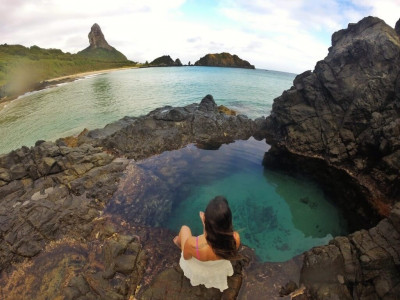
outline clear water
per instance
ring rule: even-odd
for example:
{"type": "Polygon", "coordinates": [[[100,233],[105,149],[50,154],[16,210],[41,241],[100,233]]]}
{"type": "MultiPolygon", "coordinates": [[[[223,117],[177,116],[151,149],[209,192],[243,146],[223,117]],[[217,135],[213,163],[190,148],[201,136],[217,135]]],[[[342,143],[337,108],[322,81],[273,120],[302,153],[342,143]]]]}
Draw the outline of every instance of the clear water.
{"type": "Polygon", "coordinates": [[[38,140],[55,140],[60,137],[77,134],[85,128],[92,129],[102,127],[125,116],[137,116],[145,114],[158,107],[166,105],[179,106],[190,104],[194,102],[199,103],[205,95],[212,94],[218,105],[225,105],[253,118],[269,115],[272,105],[273,99],[278,96],[286,89],[290,88],[295,75],[276,71],[236,69],[228,68],[194,67],[132,69],[113,72],[94,76],[56,87],[32,93],[12,102],[4,109],[0,110],[0,153],[6,153],[23,145],[32,146],[38,140]]]}
{"type": "Polygon", "coordinates": [[[167,152],[133,164],[125,176],[107,209],[109,212],[122,215],[126,220],[133,220],[138,213],[146,211],[148,218],[140,221],[149,225],[165,227],[177,232],[183,224],[189,225],[195,235],[202,234],[202,225],[198,216],[200,211],[204,211],[210,199],[218,195],[224,195],[228,200],[233,214],[234,226],[239,232],[243,243],[254,249],[259,258],[263,261],[282,262],[315,246],[325,244],[335,236],[347,234],[347,224],[341,213],[324,195],[318,187],[310,181],[267,170],[262,167],[261,162],[268,145],[263,141],[257,141],[252,138],[247,141],[240,141],[227,145],[222,145],[219,150],[203,150],[191,145],[180,150],[167,152]]]}

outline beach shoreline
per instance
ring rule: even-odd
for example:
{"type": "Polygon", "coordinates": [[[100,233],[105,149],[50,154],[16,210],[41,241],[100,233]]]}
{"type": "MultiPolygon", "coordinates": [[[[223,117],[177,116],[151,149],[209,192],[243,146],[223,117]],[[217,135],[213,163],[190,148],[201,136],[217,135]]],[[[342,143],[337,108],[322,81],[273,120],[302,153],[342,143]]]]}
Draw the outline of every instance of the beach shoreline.
{"type": "Polygon", "coordinates": [[[129,67],[114,68],[90,71],[73,74],[62,76],[41,81],[36,84],[36,87],[21,94],[10,97],[4,97],[0,99],[0,112],[7,105],[11,102],[28,93],[38,91],[56,86],[57,85],[63,83],[73,82],[73,81],[84,78],[91,75],[98,75],[118,71],[130,69],[135,69],[140,67],[133,67],[129,66],[129,67]]]}

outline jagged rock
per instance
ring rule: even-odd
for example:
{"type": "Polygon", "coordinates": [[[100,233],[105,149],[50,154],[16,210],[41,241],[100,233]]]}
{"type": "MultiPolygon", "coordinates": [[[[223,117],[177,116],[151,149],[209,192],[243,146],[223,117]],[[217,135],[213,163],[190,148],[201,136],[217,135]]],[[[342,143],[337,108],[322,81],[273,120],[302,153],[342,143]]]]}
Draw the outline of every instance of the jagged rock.
{"type": "Polygon", "coordinates": [[[126,56],[117,50],[113,47],[109,45],[104,36],[99,25],[96,22],[91,28],[91,30],[88,35],[90,46],[76,54],[81,55],[87,57],[101,60],[114,61],[127,61],[126,56]]]}
{"type": "Polygon", "coordinates": [[[254,65],[251,65],[248,61],[240,59],[237,55],[232,55],[228,53],[224,52],[222,53],[208,54],[197,61],[196,61],[194,65],[197,66],[206,66],[227,67],[244,68],[251,69],[255,69],[254,65]]]}
{"type": "Polygon", "coordinates": [[[397,203],[391,213],[390,217],[381,221],[377,226],[367,230],[358,231],[346,237],[338,237],[332,240],[328,246],[316,247],[305,253],[304,263],[302,268],[300,281],[306,285],[311,295],[310,299],[340,299],[395,299],[400,293],[400,225],[398,221],[400,217],[400,203],[397,203]]]}
{"type": "Polygon", "coordinates": [[[38,255],[30,260],[27,264],[17,263],[10,269],[7,275],[0,277],[0,286],[2,286],[2,299],[36,299],[40,298],[85,299],[130,299],[136,292],[136,288],[143,276],[146,258],[145,254],[137,237],[120,233],[117,231],[127,231],[122,228],[115,227],[111,222],[102,220],[103,221],[95,221],[93,232],[83,243],[78,239],[64,238],[48,246],[38,255]]]}
{"type": "Polygon", "coordinates": [[[279,294],[282,298],[282,296],[286,296],[298,289],[298,288],[297,284],[293,281],[291,280],[283,286],[281,288],[279,292],[279,294]]]}
{"type": "Polygon", "coordinates": [[[264,133],[272,147],[264,158],[264,166],[277,167],[309,175],[320,181],[339,204],[359,216],[360,222],[354,222],[354,217],[348,219],[354,228],[363,224],[371,229],[357,231],[346,237],[336,237],[326,246],[316,247],[305,253],[300,282],[306,286],[306,299],[397,299],[400,294],[400,224],[399,220],[400,182],[399,174],[400,148],[400,112],[399,108],[400,40],[398,33],[378,18],[368,17],[355,24],[349,24],[348,28],[334,33],[328,55],[323,61],[318,62],[313,72],[308,71],[296,76],[292,88],[275,99],[271,115],[267,118],[264,133]],[[374,226],[382,215],[389,216],[374,226]]]}
{"type": "Polygon", "coordinates": [[[91,30],[88,35],[90,46],[92,48],[102,48],[110,50],[112,50],[112,48],[105,39],[100,27],[96,22],[91,28],[91,30]]]}
{"type": "Polygon", "coordinates": [[[400,35],[400,19],[396,22],[395,26],[395,30],[398,35],[400,35]]]}
{"type": "MultiPolygon", "coordinates": [[[[300,159],[310,158],[308,162],[324,161],[326,167],[309,170],[318,178],[326,178],[325,185],[329,186],[332,181],[325,175],[320,174],[331,168],[341,169],[347,178],[345,184],[354,181],[360,192],[356,196],[344,197],[338,195],[344,191],[342,188],[336,198],[345,205],[358,199],[357,205],[364,208],[362,214],[369,215],[368,206],[381,215],[387,215],[392,204],[400,200],[400,179],[399,175],[400,141],[399,79],[400,69],[400,38],[393,29],[378,18],[368,17],[355,24],[349,24],[348,28],[334,33],[328,55],[324,60],[318,62],[313,72],[308,71],[297,76],[293,83],[293,87],[274,100],[271,116],[267,118],[268,130],[267,138],[272,147],[265,160],[266,165],[275,164],[285,156],[292,155],[300,159]]],[[[334,177],[339,181],[344,181],[339,177],[334,177]]]]}
{"type": "Polygon", "coordinates": [[[236,116],[230,116],[219,112],[216,103],[211,95],[208,95],[202,99],[201,104],[193,104],[183,107],[172,107],[168,106],[156,109],[145,116],[140,117],[128,122],[117,131],[109,131],[106,126],[103,130],[96,130],[95,133],[89,132],[86,136],[81,138],[82,142],[91,143],[95,145],[104,147],[110,150],[125,155],[129,158],[139,159],[168,150],[178,149],[190,143],[195,143],[202,147],[214,148],[221,144],[231,142],[237,139],[247,139],[259,130],[255,122],[242,115],[236,116]]]}

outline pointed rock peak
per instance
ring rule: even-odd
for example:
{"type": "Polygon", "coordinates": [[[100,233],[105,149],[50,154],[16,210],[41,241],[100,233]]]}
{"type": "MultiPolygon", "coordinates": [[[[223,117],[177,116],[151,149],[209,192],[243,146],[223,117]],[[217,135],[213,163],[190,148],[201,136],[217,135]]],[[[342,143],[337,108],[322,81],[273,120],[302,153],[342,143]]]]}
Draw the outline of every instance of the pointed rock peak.
{"type": "Polygon", "coordinates": [[[202,99],[199,106],[199,110],[204,111],[213,111],[217,110],[217,106],[212,95],[208,94],[202,99]]]}
{"type": "Polygon", "coordinates": [[[112,48],[107,42],[105,39],[100,27],[96,22],[91,28],[91,30],[89,34],[88,35],[90,46],[92,48],[104,48],[110,50],[112,50],[112,48]]]}
{"type": "Polygon", "coordinates": [[[400,36],[400,18],[396,23],[395,25],[395,29],[396,33],[400,36]]]}

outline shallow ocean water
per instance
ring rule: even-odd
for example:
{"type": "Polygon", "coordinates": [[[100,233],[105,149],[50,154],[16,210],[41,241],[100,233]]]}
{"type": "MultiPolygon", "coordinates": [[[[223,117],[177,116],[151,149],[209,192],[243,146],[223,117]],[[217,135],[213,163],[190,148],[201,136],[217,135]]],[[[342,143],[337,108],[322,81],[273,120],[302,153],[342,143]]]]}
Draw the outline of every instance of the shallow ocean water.
{"type": "Polygon", "coordinates": [[[131,69],[112,72],[95,76],[91,75],[87,78],[29,94],[9,103],[6,108],[0,110],[0,154],[5,153],[22,146],[32,146],[38,140],[55,140],[61,137],[78,134],[85,128],[91,129],[100,128],[125,116],[138,116],[146,114],[155,109],[166,105],[177,106],[182,106],[194,103],[199,103],[204,96],[211,93],[219,106],[223,104],[253,118],[268,115],[272,107],[273,99],[291,87],[295,74],[273,71],[210,67],[170,67],[162,68],[131,69]]]}
{"type": "Polygon", "coordinates": [[[108,212],[120,214],[129,221],[138,213],[146,211],[148,218],[140,221],[152,226],[166,227],[177,232],[184,223],[192,229],[193,234],[198,235],[202,233],[202,226],[199,216],[199,211],[204,211],[210,199],[218,195],[224,195],[228,200],[233,214],[234,226],[241,236],[242,243],[254,249],[257,255],[262,261],[277,262],[285,261],[315,246],[325,244],[334,237],[347,234],[347,225],[343,216],[336,206],[326,198],[321,189],[312,182],[303,178],[297,178],[278,172],[264,169],[261,164],[263,156],[269,146],[264,142],[251,138],[247,141],[237,141],[231,144],[223,145],[217,150],[203,150],[191,145],[180,150],[171,151],[134,163],[135,176],[128,172],[108,208],[108,212]],[[141,174],[142,180],[138,180],[137,174],[141,174]]]}

